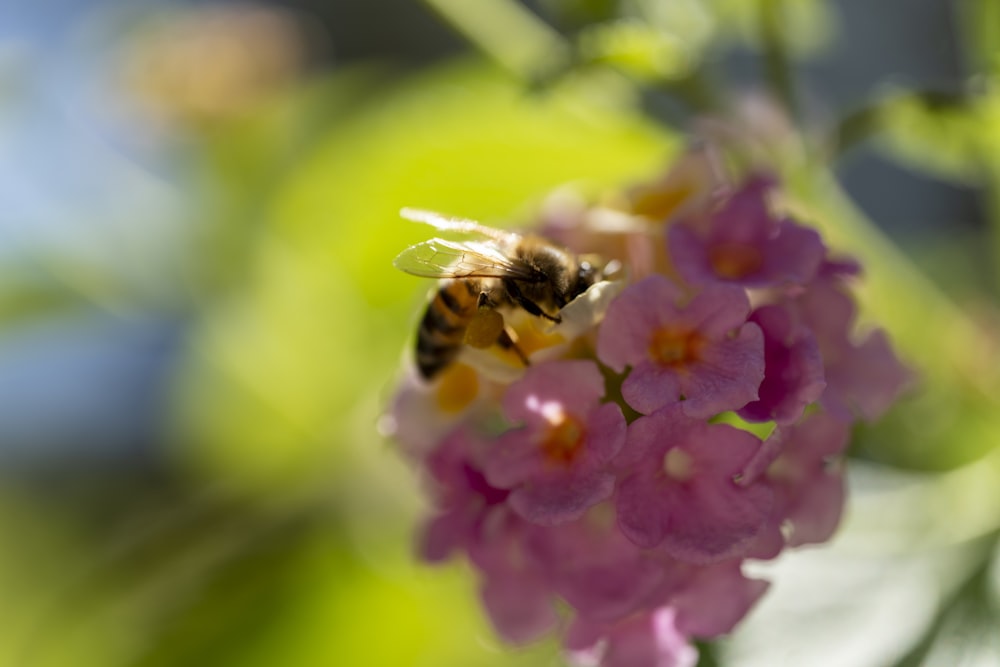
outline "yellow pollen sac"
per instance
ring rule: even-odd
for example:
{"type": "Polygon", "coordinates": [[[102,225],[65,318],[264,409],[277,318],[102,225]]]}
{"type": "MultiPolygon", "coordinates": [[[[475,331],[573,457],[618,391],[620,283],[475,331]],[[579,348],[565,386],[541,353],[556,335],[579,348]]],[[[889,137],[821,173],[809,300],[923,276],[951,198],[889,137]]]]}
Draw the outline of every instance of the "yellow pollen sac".
{"type": "Polygon", "coordinates": [[[664,455],[663,464],[663,469],[667,476],[675,481],[682,482],[692,478],[694,471],[693,460],[689,454],[678,448],[672,448],[664,455]]]}
{"type": "Polygon", "coordinates": [[[467,327],[464,338],[464,342],[474,348],[485,349],[496,343],[504,327],[504,317],[498,312],[488,308],[481,308],[474,317],[467,327]]]}
{"type": "Polygon", "coordinates": [[[709,261],[714,271],[721,277],[731,279],[738,279],[750,275],[759,270],[764,260],[757,249],[748,245],[736,243],[721,243],[709,248],[709,261]]]}
{"type": "Polygon", "coordinates": [[[437,406],[445,413],[458,413],[470,404],[475,398],[478,393],[478,378],[476,373],[470,366],[459,363],[455,363],[446,368],[442,373],[436,389],[437,406]]]}
{"type": "Polygon", "coordinates": [[[541,443],[542,450],[548,459],[557,463],[569,464],[573,461],[580,450],[585,437],[585,429],[577,420],[569,416],[565,416],[560,420],[554,423],[546,433],[541,443]]]}
{"type": "Polygon", "coordinates": [[[650,357],[656,362],[665,366],[681,366],[696,360],[702,343],[702,337],[693,331],[669,328],[664,328],[654,331],[649,347],[650,357]]]}

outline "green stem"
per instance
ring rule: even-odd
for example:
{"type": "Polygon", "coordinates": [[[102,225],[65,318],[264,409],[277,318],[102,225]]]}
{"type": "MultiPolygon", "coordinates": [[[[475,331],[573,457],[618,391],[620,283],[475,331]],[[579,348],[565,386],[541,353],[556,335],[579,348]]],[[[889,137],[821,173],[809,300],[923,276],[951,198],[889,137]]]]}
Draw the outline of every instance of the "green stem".
{"type": "Polygon", "coordinates": [[[538,73],[539,65],[547,60],[568,58],[568,47],[560,34],[518,3],[508,0],[422,0],[426,4],[481,51],[503,67],[521,78],[529,80],[538,73]]]}
{"type": "Polygon", "coordinates": [[[784,27],[784,0],[758,0],[760,31],[765,72],[767,78],[775,95],[782,103],[790,118],[798,121],[800,112],[795,86],[793,68],[787,46],[782,34],[784,27]]]}
{"type": "Polygon", "coordinates": [[[991,237],[990,241],[994,260],[992,269],[993,273],[991,277],[993,285],[1000,291],[1000,255],[1000,159],[994,157],[991,163],[985,165],[984,170],[987,176],[983,188],[983,197],[985,204],[991,237]]]}

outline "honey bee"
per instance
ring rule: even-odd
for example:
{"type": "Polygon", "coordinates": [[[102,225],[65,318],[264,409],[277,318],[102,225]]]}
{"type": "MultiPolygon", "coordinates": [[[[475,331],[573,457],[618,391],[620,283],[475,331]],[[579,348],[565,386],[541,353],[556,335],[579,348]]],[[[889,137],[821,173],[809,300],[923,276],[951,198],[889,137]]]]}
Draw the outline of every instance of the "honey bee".
{"type": "Polygon", "coordinates": [[[496,345],[514,352],[526,367],[530,361],[518,346],[516,333],[505,323],[501,310],[522,309],[531,315],[556,324],[561,322],[560,310],[603,278],[604,271],[596,265],[596,259],[581,257],[539,236],[518,234],[485,226],[470,220],[449,217],[423,210],[403,209],[400,215],[410,220],[429,224],[443,231],[474,235],[483,240],[455,241],[436,238],[408,247],[395,258],[394,266],[409,274],[442,280],[440,287],[426,308],[418,329],[416,341],[416,363],[421,376],[430,381],[457,358],[464,344],[484,349],[496,345]]]}

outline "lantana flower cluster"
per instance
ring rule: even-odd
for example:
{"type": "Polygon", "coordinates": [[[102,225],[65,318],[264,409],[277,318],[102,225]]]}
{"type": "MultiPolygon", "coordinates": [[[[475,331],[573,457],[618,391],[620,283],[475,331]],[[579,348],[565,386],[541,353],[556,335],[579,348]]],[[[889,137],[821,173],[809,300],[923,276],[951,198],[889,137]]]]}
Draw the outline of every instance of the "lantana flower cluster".
{"type": "Polygon", "coordinates": [[[686,666],[698,661],[694,642],[728,634],[767,590],[768,583],[744,574],[747,559],[772,559],[787,548],[828,541],[839,523],[845,494],[841,461],[854,420],[879,418],[909,378],[881,330],[858,332],[851,284],[861,273],[857,262],[832,255],[818,233],[781,212],[777,180],[754,172],[731,184],[722,181],[703,154],[691,154],[663,178],[596,206],[559,192],[544,205],[535,231],[582,255],[596,253],[621,267],[564,308],[559,326],[514,310],[504,313],[531,365],[504,350],[469,350],[430,384],[407,372],[385,420],[392,435],[426,476],[435,511],[421,530],[420,554],[428,562],[465,556],[478,574],[480,599],[499,636],[518,645],[557,631],[571,663],[611,667],[686,666]]]}

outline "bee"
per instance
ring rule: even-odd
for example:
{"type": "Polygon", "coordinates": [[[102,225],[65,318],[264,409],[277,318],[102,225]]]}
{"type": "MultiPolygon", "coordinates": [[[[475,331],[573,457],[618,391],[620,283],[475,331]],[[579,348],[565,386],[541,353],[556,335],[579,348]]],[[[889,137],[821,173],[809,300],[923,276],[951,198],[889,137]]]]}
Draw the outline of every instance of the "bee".
{"type": "Polygon", "coordinates": [[[430,211],[403,209],[400,215],[410,220],[429,224],[443,231],[474,235],[482,240],[457,241],[435,238],[409,247],[396,257],[393,265],[409,274],[442,280],[441,285],[429,303],[420,322],[416,339],[416,364],[421,376],[429,382],[453,362],[466,344],[479,349],[496,345],[513,351],[526,367],[530,361],[518,346],[516,333],[506,324],[500,310],[521,310],[557,325],[561,321],[560,310],[604,277],[595,259],[581,257],[539,236],[518,234],[485,226],[470,220],[447,217],[430,211]]]}

